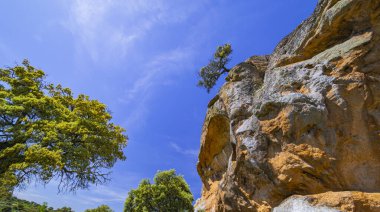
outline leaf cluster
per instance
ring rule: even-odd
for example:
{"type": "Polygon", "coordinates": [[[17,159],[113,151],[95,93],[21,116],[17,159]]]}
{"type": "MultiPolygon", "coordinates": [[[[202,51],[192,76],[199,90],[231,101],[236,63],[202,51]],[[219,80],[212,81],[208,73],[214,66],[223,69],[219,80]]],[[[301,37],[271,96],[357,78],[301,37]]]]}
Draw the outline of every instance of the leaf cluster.
{"type": "Polygon", "coordinates": [[[127,138],[124,134],[125,130],[111,122],[111,116],[106,105],[83,94],[75,97],[70,89],[57,85],[45,83],[45,73],[31,66],[28,61],[24,61],[22,65],[4,69],[0,69],[0,193],[10,192],[16,187],[21,187],[32,180],[37,180],[45,184],[54,178],[60,182],[59,188],[71,191],[78,189],[86,188],[91,184],[103,183],[107,180],[108,173],[104,170],[112,167],[117,160],[125,160],[122,149],[126,146],[127,138]]]}
{"type": "Polygon", "coordinates": [[[230,44],[225,44],[222,46],[218,46],[215,53],[214,54],[213,58],[210,60],[209,64],[201,68],[198,74],[199,76],[198,86],[204,88],[209,92],[216,83],[220,76],[225,73],[229,72],[229,69],[226,68],[227,63],[230,61],[230,57],[229,57],[232,52],[232,48],[230,44]]]}
{"type": "Polygon", "coordinates": [[[157,173],[154,178],[154,184],[152,184],[146,179],[142,180],[137,189],[130,191],[126,200],[124,210],[126,212],[162,212],[171,211],[175,212],[180,211],[193,211],[193,207],[192,204],[193,200],[193,196],[188,185],[182,176],[176,175],[175,170],[170,170],[157,173]]]}

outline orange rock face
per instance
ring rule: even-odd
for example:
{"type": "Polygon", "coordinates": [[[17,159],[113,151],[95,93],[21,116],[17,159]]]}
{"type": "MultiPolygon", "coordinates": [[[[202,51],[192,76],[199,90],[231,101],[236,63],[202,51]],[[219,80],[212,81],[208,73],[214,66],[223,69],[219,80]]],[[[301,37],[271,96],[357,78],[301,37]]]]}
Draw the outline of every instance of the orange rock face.
{"type": "MultiPolygon", "coordinates": [[[[200,153],[197,169],[203,183],[202,196],[195,207],[209,211],[269,211],[278,206],[289,196],[298,195],[313,198],[310,208],[322,202],[333,211],[351,207],[353,211],[364,211],[356,206],[358,201],[365,205],[365,201],[378,204],[380,187],[380,0],[320,0],[313,15],[282,41],[271,56],[254,56],[232,69],[218,95],[210,102],[202,132],[200,153]],[[350,203],[343,203],[347,199],[341,191],[351,191],[350,203]],[[324,200],[330,198],[342,203],[335,205],[324,200]],[[375,193],[370,195],[355,191],[375,193]],[[339,194],[343,199],[339,200],[339,194]]],[[[377,206],[371,207],[366,211],[379,211],[377,206]]]]}

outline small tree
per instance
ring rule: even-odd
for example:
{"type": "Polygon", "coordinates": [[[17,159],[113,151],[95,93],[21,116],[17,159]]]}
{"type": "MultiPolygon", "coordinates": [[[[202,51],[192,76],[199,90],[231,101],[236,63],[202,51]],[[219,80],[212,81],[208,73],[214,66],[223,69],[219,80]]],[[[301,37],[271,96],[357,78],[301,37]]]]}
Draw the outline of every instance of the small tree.
{"type": "Polygon", "coordinates": [[[35,180],[45,183],[49,182],[52,178],[59,180],[61,189],[64,188],[73,191],[77,189],[86,188],[91,184],[103,183],[108,179],[105,170],[111,168],[117,160],[124,160],[123,148],[126,146],[127,138],[124,134],[124,129],[112,123],[110,113],[104,104],[85,95],[74,96],[70,89],[57,85],[49,84],[44,81],[45,73],[33,67],[25,60],[22,66],[17,66],[0,70],[0,194],[10,194],[13,188],[35,180]]]}
{"type": "Polygon", "coordinates": [[[140,184],[137,189],[130,191],[126,200],[124,210],[126,212],[162,212],[171,211],[176,212],[189,211],[193,211],[192,200],[193,202],[193,196],[190,190],[188,185],[182,176],[176,175],[175,170],[169,170],[156,173],[154,180],[154,184],[152,184],[146,179],[142,180],[140,184]]]}
{"type": "Polygon", "coordinates": [[[113,211],[109,206],[105,205],[102,205],[94,209],[88,209],[84,211],[86,212],[113,212],[113,211]]]}
{"type": "Polygon", "coordinates": [[[232,49],[230,44],[225,44],[222,46],[218,46],[215,53],[214,52],[214,56],[210,61],[208,65],[200,69],[199,74],[198,72],[199,76],[200,79],[198,83],[199,88],[200,87],[204,87],[208,93],[216,83],[219,78],[222,74],[230,72],[229,71],[229,69],[225,67],[230,60],[230,57],[229,57],[232,52],[232,49]]]}

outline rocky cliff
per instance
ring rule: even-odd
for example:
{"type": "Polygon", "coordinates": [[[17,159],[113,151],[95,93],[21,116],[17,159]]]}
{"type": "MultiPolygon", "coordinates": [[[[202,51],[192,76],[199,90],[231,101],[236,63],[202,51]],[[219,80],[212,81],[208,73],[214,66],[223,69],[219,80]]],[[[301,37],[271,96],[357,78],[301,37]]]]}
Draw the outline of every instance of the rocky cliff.
{"type": "Polygon", "coordinates": [[[212,99],[209,105],[201,136],[201,145],[197,169],[203,183],[202,196],[197,202],[196,208],[208,211],[292,211],[295,207],[303,211],[347,211],[380,211],[380,0],[320,0],[312,16],[306,20],[293,32],[282,40],[271,55],[263,56],[254,56],[232,68],[217,96],[212,99]]]}

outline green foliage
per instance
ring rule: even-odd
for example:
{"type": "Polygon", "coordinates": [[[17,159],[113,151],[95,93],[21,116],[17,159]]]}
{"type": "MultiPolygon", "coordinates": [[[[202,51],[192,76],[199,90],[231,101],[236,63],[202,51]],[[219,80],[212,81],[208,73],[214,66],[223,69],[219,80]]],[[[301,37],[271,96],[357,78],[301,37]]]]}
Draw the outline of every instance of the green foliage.
{"type": "Polygon", "coordinates": [[[0,200],[0,212],[41,212],[39,211],[48,212],[73,212],[72,208],[66,207],[61,208],[57,209],[54,209],[50,207],[47,206],[47,202],[42,205],[38,204],[37,203],[19,199],[15,197],[11,197],[4,199],[0,200]]]}
{"type": "Polygon", "coordinates": [[[84,211],[86,212],[113,212],[113,211],[109,206],[105,205],[102,205],[97,208],[93,209],[88,209],[84,211]]]}
{"type": "Polygon", "coordinates": [[[198,86],[203,87],[209,92],[216,83],[220,76],[225,73],[229,72],[229,69],[226,68],[227,63],[230,61],[230,57],[229,57],[232,52],[232,49],[230,44],[225,44],[222,46],[218,46],[215,53],[214,52],[214,57],[212,58],[207,66],[201,68],[201,69],[198,74],[200,79],[198,83],[198,86]]]}
{"type": "Polygon", "coordinates": [[[110,122],[111,116],[105,105],[82,94],[75,98],[69,88],[64,88],[60,85],[47,84],[44,80],[45,76],[44,72],[31,66],[28,61],[24,61],[22,66],[17,66],[0,70],[0,194],[10,194],[15,187],[19,187],[35,179],[45,184],[54,178],[60,181],[59,188],[71,191],[86,188],[91,184],[104,183],[108,178],[108,173],[104,170],[111,168],[117,160],[125,160],[122,149],[126,146],[127,138],[124,134],[124,129],[110,122]]]}
{"type": "Polygon", "coordinates": [[[58,212],[75,212],[69,207],[61,207],[63,208],[59,208],[54,211],[58,212]]]}
{"type": "Polygon", "coordinates": [[[48,205],[45,201],[43,204],[38,207],[38,211],[41,212],[48,212],[48,205]]]}
{"type": "Polygon", "coordinates": [[[154,184],[152,184],[146,179],[142,180],[137,189],[130,191],[126,200],[124,210],[126,212],[164,212],[168,211],[172,212],[187,211],[193,211],[192,200],[193,202],[193,196],[190,190],[188,185],[182,176],[176,175],[175,170],[170,170],[157,173],[154,178],[154,184]]]}

